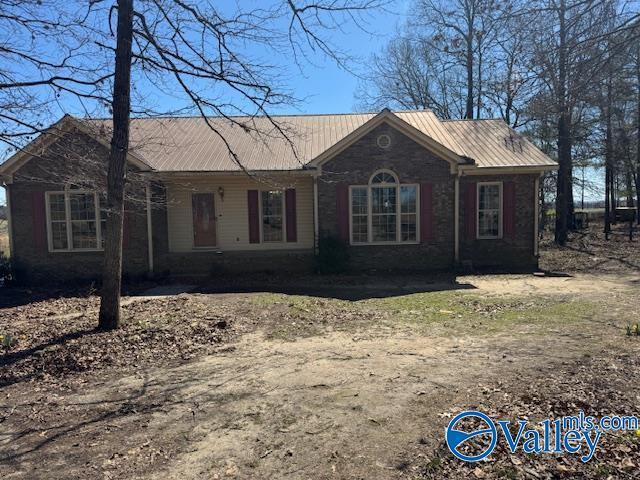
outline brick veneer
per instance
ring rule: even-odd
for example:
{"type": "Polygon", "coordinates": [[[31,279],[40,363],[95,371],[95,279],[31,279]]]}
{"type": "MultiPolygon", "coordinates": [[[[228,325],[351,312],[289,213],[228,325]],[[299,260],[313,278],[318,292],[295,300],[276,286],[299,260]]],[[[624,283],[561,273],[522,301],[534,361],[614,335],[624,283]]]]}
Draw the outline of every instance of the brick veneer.
{"type": "Polygon", "coordinates": [[[364,270],[376,269],[411,270],[446,269],[454,266],[454,176],[450,172],[450,164],[432,153],[409,138],[386,124],[382,124],[322,166],[322,176],[318,179],[319,227],[320,235],[337,235],[336,185],[342,182],[352,185],[366,185],[374,171],[381,169],[389,169],[396,173],[401,183],[433,183],[433,239],[425,244],[395,245],[359,245],[350,247],[351,269],[364,270]],[[382,134],[390,135],[392,145],[385,150],[377,145],[377,137],[382,134]]]}

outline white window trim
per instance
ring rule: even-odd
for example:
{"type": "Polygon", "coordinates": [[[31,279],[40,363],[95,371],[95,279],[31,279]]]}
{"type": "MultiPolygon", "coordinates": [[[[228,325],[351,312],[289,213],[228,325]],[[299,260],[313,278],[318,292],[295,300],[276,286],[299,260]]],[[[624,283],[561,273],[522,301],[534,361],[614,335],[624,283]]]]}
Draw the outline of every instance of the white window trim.
{"type": "Polygon", "coordinates": [[[90,190],[84,190],[67,189],[60,191],[45,191],[45,207],[48,249],[49,253],[80,252],[96,252],[103,251],[102,244],[100,201],[98,193],[90,190]],[[96,228],[96,248],[73,248],[72,237],[72,224],[70,208],[70,194],[94,194],[94,201],[96,228]],[[50,195],[64,195],[65,207],[65,218],[67,238],[67,249],[54,249],[52,237],[52,223],[50,211],[50,195]]]}
{"type": "Polygon", "coordinates": [[[478,182],[476,188],[476,238],[479,240],[494,240],[503,238],[503,182],[499,181],[494,181],[492,182],[478,182]],[[498,222],[498,235],[480,235],[480,227],[479,223],[480,211],[480,192],[481,186],[492,186],[496,184],[499,188],[499,199],[498,222]]]}
{"type": "Polygon", "coordinates": [[[260,232],[260,243],[269,244],[278,244],[286,242],[286,212],[285,191],[277,189],[270,189],[268,190],[259,190],[259,210],[260,232]],[[262,193],[265,192],[281,192],[282,214],[282,238],[279,240],[264,240],[263,223],[263,214],[262,193]]]}
{"type": "Polygon", "coordinates": [[[348,203],[349,233],[349,241],[351,246],[388,245],[414,245],[420,243],[420,189],[419,184],[404,184],[399,182],[395,173],[389,170],[378,170],[371,176],[368,185],[350,185],[348,191],[349,199],[348,203]],[[395,186],[398,190],[396,197],[396,240],[390,241],[372,241],[372,188],[395,186]],[[403,187],[414,187],[416,190],[416,240],[408,241],[403,241],[399,240],[401,233],[401,220],[402,218],[400,189],[403,187]],[[352,191],[357,188],[367,189],[367,242],[353,242],[353,235],[352,191]],[[372,184],[371,181],[376,175],[383,172],[389,173],[396,179],[396,183],[388,183],[372,184]]]}
{"type": "Polygon", "coordinates": [[[191,192],[191,234],[192,250],[197,251],[220,251],[219,243],[218,228],[217,205],[218,203],[215,197],[215,191],[195,191],[191,192]],[[214,227],[215,231],[216,245],[210,246],[195,246],[195,226],[193,222],[193,196],[197,194],[213,194],[214,200],[213,204],[214,210],[213,214],[214,216],[214,227]]]}

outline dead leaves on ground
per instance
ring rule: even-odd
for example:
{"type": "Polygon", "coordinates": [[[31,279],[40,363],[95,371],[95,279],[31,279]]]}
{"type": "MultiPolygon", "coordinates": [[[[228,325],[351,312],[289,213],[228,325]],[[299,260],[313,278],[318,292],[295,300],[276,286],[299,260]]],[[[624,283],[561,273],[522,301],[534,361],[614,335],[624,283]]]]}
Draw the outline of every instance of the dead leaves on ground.
{"type": "MultiPolygon", "coordinates": [[[[581,410],[599,419],[605,415],[638,415],[640,402],[640,358],[637,354],[614,353],[603,351],[598,357],[586,357],[575,365],[566,364],[548,371],[527,383],[512,379],[489,386],[480,385],[469,388],[469,397],[478,401],[473,404],[453,406],[450,411],[439,413],[445,427],[451,417],[465,410],[479,410],[493,419],[530,419],[531,425],[548,418],[553,419],[576,414],[581,410]]],[[[473,479],[631,479],[640,478],[640,438],[635,431],[603,432],[594,457],[584,464],[576,454],[524,454],[521,449],[515,454],[510,453],[503,438],[499,438],[496,448],[485,460],[475,463],[467,463],[453,457],[443,440],[431,451],[419,441],[410,448],[411,466],[406,469],[409,478],[416,479],[466,478],[473,479]]]]}
{"type": "Polygon", "coordinates": [[[122,371],[150,366],[157,366],[176,360],[184,361],[199,355],[212,352],[232,336],[234,321],[232,312],[201,302],[196,298],[185,296],[132,301],[122,307],[123,317],[122,328],[111,332],[99,332],[94,329],[97,323],[97,297],[61,298],[0,311],[0,332],[11,332],[17,343],[0,358],[0,386],[30,379],[36,379],[53,381],[73,372],[87,372],[115,367],[122,371]]]}

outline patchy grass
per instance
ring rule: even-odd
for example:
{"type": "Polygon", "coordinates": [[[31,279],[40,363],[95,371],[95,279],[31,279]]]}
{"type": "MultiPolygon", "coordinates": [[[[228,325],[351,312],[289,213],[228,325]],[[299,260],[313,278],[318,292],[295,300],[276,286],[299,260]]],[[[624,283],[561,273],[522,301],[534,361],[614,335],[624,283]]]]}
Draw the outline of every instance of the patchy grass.
{"type": "Polygon", "coordinates": [[[472,328],[479,333],[492,333],[517,324],[554,325],[558,322],[569,323],[587,319],[594,310],[595,304],[585,300],[575,300],[534,296],[501,298],[481,296],[456,292],[429,292],[367,301],[369,307],[382,309],[391,313],[395,319],[399,319],[427,327],[431,324],[438,323],[451,328],[453,333],[472,328]]]}
{"type": "Polygon", "coordinates": [[[335,329],[344,330],[362,325],[362,321],[354,322],[353,318],[370,320],[388,325],[407,324],[428,334],[430,329],[438,326],[438,332],[453,335],[463,331],[476,334],[489,334],[518,325],[534,325],[544,327],[583,321],[589,319],[597,305],[590,301],[565,297],[528,296],[498,297],[476,295],[454,291],[437,291],[393,296],[355,301],[321,298],[309,296],[266,293],[255,296],[251,302],[272,314],[276,313],[293,320],[294,332],[286,328],[286,323],[272,333],[273,338],[287,339],[299,335],[308,336],[320,334],[325,330],[314,319],[326,325],[332,323],[335,329]],[[332,316],[337,322],[331,322],[332,316]]]}

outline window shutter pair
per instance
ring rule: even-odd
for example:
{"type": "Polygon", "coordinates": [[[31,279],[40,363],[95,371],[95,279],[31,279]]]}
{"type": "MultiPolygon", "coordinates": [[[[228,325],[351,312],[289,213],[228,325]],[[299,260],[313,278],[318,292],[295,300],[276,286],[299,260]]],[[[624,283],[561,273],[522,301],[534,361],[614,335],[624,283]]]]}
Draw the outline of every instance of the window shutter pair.
{"type": "MultiPolygon", "coordinates": [[[[297,242],[297,218],[296,189],[285,189],[285,216],[286,224],[285,229],[287,242],[297,242]]],[[[249,238],[249,243],[260,243],[259,192],[258,190],[248,190],[247,194],[248,208],[248,216],[249,238]]]]}
{"type": "MultiPolygon", "coordinates": [[[[433,240],[434,227],[433,224],[434,220],[433,209],[433,185],[429,183],[420,184],[420,239],[421,243],[426,243],[433,240]]],[[[336,199],[337,229],[339,238],[348,244],[350,238],[349,225],[349,190],[347,184],[342,183],[337,185],[336,190],[336,199]]]]}
{"type": "MultiPolygon", "coordinates": [[[[512,239],[515,237],[516,221],[516,199],[515,182],[503,182],[503,209],[502,213],[503,229],[503,237],[512,239]]],[[[465,205],[465,229],[466,239],[475,240],[476,236],[477,206],[477,185],[475,181],[467,184],[464,203],[465,205]]]]}

